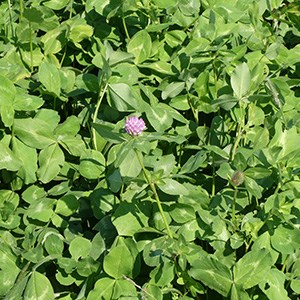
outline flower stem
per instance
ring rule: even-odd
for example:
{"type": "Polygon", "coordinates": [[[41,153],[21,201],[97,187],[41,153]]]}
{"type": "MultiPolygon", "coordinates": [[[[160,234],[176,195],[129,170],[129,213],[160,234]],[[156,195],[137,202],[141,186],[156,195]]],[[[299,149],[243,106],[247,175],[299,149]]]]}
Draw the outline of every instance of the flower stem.
{"type": "Polygon", "coordinates": [[[172,240],[173,236],[168,223],[165,216],[157,191],[155,185],[151,180],[148,175],[144,165],[137,150],[135,148],[135,152],[142,169],[144,176],[152,191],[161,215],[167,231],[168,235],[172,240]]]}
{"type": "Polygon", "coordinates": [[[235,226],[235,216],[236,202],[237,194],[238,190],[235,186],[234,195],[232,206],[232,222],[235,226]]]}

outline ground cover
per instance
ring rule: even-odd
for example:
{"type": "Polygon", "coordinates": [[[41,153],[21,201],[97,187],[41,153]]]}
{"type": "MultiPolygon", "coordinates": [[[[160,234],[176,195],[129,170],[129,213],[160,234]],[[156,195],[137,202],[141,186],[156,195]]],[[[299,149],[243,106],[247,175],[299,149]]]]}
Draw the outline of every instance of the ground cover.
{"type": "Polygon", "coordinates": [[[81,0],[9,0],[0,2],[0,296],[4,299],[72,300],[117,299],[218,299],[297,300],[300,293],[300,87],[300,6],[298,1],[268,0],[139,0],[81,0]]]}

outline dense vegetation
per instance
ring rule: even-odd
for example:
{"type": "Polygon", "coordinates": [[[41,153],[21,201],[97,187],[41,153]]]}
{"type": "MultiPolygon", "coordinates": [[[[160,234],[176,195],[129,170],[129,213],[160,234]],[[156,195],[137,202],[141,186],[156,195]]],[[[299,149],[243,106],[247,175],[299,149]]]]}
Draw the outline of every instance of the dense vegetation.
{"type": "Polygon", "coordinates": [[[296,300],[300,291],[300,47],[300,3],[292,0],[21,0],[7,0],[0,3],[0,296],[7,300],[26,300],[167,299],[296,300]],[[124,126],[130,115],[142,126],[138,131],[125,131],[124,126]]]}

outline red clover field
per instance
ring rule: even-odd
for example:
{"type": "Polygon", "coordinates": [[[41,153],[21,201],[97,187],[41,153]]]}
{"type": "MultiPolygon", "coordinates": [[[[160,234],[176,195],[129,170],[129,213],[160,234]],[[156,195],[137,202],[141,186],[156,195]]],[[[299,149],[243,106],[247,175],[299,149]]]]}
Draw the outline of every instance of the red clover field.
{"type": "Polygon", "coordinates": [[[300,0],[1,0],[0,5],[0,299],[13,300],[299,300],[300,288],[300,0]]]}

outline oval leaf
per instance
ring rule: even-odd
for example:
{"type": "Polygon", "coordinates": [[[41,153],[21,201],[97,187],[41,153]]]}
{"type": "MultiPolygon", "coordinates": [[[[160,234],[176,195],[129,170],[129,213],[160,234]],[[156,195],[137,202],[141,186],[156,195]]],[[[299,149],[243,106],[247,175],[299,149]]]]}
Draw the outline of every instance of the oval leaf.
{"type": "Polygon", "coordinates": [[[57,176],[64,162],[64,155],[58,144],[53,144],[42,150],[41,151],[39,157],[39,163],[40,167],[37,173],[39,178],[43,183],[47,183],[49,182],[57,176]]]}
{"type": "Polygon", "coordinates": [[[151,54],[152,44],[151,38],[149,34],[148,34],[146,30],[140,30],[133,36],[128,44],[127,48],[128,52],[134,54],[135,56],[135,62],[139,64],[149,58],[150,54],[151,54]]]}
{"type": "Polygon", "coordinates": [[[249,90],[251,81],[251,76],[250,71],[247,64],[244,62],[236,67],[232,75],[231,76],[231,85],[234,92],[237,98],[240,99],[244,96],[246,95],[249,90]]]}
{"type": "Polygon", "coordinates": [[[161,191],[162,191],[167,194],[172,195],[187,195],[188,193],[188,191],[186,187],[175,180],[174,179],[167,178],[162,180],[165,183],[157,183],[157,184],[161,191]]]}
{"type": "Polygon", "coordinates": [[[121,278],[123,278],[123,276],[131,276],[134,264],[133,258],[130,252],[126,246],[124,245],[126,244],[121,244],[116,247],[115,247],[105,256],[104,261],[103,267],[105,272],[109,275],[116,279],[121,278]]]}
{"type": "Polygon", "coordinates": [[[52,300],[56,297],[54,297],[54,292],[50,282],[46,276],[38,272],[34,271],[31,276],[27,284],[25,292],[24,299],[29,300],[39,299],[40,300],[52,300]]]}
{"type": "Polygon", "coordinates": [[[234,281],[245,289],[251,288],[256,285],[265,278],[266,274],[268,273],[271,268],[273,262],[272,257],[270,253],[267,249],[263,248],[258,250],[253,250],[245,254],[236,264],[234,268],[234,281]]]}

